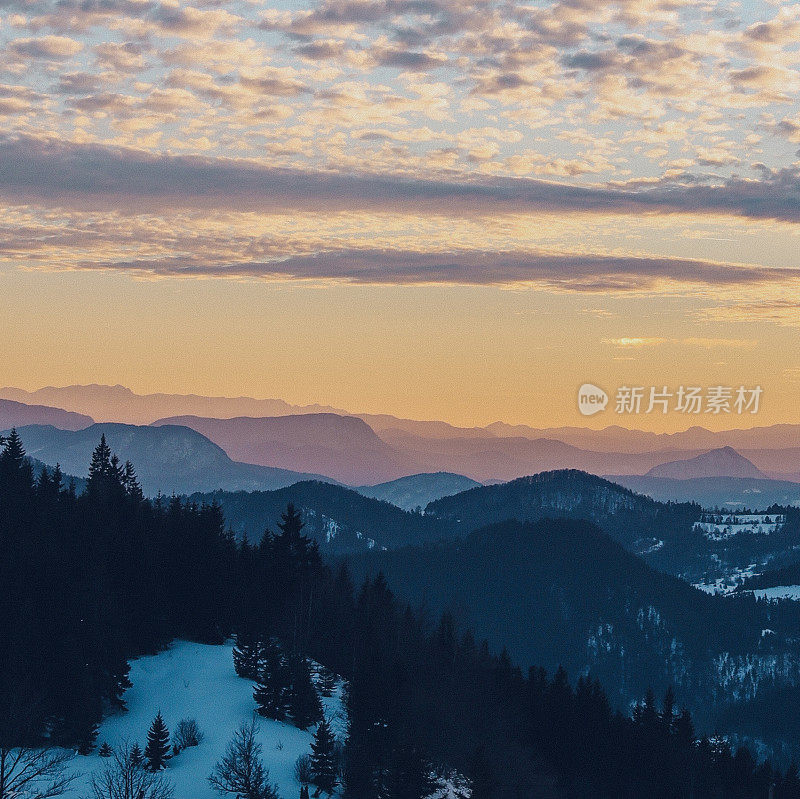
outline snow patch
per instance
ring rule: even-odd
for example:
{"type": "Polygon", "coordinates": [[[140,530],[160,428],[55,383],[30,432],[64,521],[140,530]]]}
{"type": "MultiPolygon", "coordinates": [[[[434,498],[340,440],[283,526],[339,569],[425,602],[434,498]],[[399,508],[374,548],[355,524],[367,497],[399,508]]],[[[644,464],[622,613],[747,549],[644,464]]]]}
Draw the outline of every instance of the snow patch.
{"type": "MultiPolygon", "coordinates": [[[[214,646],[176,640],[165,652],[132,660],[130,675],[132,686],[123,697],[129,710],[106,718],[101,726],[97,741],[98,748],[104,741],[114,747],[127,740],[131,744],[137,741],[144,750],[148,728],[159,709],[171,733],[183,718],[195,718],[205,738],[199,746],[186,749],[171,759],[164,774],[175,786],[175,799],[220,799],[208,783],[207,778],[239,726],[254,717],[253,682],[237,676],[234,670],[231,645],[214,646]]],[[[302,731],[287,723],[263,719],[258,716],[258,738],[263,748],[262,756],[269,773],[270,782],[277,785],[279,795],[285,799],[292,799],[300,795],[300,784],[295,780],[294,769],[297,757],[310,752],[314,729],[302,731]]],[[[70,768],[79,775],[65,799],[80,799],[89,795],[90,775],[103,769],[110,762],[95,751],[92,755],[75,757],[70,768]]],[[[342,700],[343,685],[339,684],[331,698],[321,697],[325,713],[337,738],[343,740],[347,731],[347,719],[342,700]]]]}

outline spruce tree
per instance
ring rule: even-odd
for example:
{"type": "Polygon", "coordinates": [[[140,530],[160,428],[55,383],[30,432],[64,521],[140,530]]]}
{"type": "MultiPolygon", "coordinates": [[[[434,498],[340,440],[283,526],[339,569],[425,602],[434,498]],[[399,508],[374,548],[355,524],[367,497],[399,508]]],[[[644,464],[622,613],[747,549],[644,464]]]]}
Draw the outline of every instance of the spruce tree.
{"type": "Polygon", "coordinates": [[[258,706],[257,711],[261,716],[280,721],[285,719],[287,715],[289,691],[291,683],[289,673],[279,648],[275,642],[271,640],[264,645],[262,667],[259,678],[254,690],[254,698],[258,706]]]}
{"type": "Polygon", "coordinates": [[[336,689],[337,683],[337,678],[335,673],[329,669],[323,666],[320,672],[319,687],[321,695],[325,697],[331,697],[336,689]]]}
{"type": "Polygon", "coordinates": [[[337,784],[337,769],[335,745],[335,740],[327,719],[323,717],[318,726],[311,747],[312,753],[310,757],[312,780],[319,790],[328,794],[332,794],[337,784]]]}
{"type": "Polygon", "coordinates": [[[81,729],[77,736],[77,750],[80,755],[89,755],[94,749],[96,739],[99,733],[99,724],[89,721],[86,725],[80,724],[81,729]]]}
{"type": "Polygon", "coordinates": [[[159,710],[152,724],[148,733],[146,746],[144,752],[145,761],[148,769],[152,771],[158,771],[166,767],[166,762],[169,756],[169,745],[170,737],[169,732],[161,714],[159,710]]]}
{"type": "Polygon", "coordinates": [[[259,664],[261,660],[262,652],[262,647],[257,639],[249,634],[245,633],[237,633],[235,645],[233,649],[233,653],[234,667],[238,676],[249,679],[259,679],[259,664]]]}
{"type": "Polygon", "coordinates": [[[144,760],[142,751],[138,743],[134,743],[130,750],[129,755],[130,764],[135,767],[139,767],[143,765],[143,760],[144,760]]]}
{"type": "Polygon", "coordinates": [[[300,729],[306,729],[322,718],[322,708],[319,697],[313,685],[307,660],[303,657],[296,657],[292,659],[291,668],[292,682],[289,703],[289,711],[295,725],[300,729]]]}

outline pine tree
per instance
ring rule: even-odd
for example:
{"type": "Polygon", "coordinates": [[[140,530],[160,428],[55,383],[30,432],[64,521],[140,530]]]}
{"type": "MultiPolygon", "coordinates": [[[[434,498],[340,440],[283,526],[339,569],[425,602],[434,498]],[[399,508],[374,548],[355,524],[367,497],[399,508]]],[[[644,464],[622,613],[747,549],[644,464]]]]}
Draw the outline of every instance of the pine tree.
{"type": "Polygon", "coordinates": [[[259,675],[259,664],[261,660],[262,652],[262,647],[259,641],[255,637],[245,633],[237,633],[235,645],[233,649],[233,653],[234,667],[238,676],[249,679],[258,679],[259,675]]]}
{"type": "Polygon", "coordinates": [[[96,739],[99,733],[99,725],[95,723],[88,723],[77,737],[77,750],[80,755],[89,755],[94,749],[96,739]]]}
{"type": "Polygon", "coordinates": [[[664,734],[668,737],[673,731],[675,719],[675,695],[672,687],[670,685],[666,691],[663,702],[660,718],[662,725],[664,734]]]}
{"type": "Polygon", "coordinates": [[[143,492],[132,463],[129,461],[125,462],[122,478],[122,483],[125,490],[126,494],[137,502],[142,502],[144,498],[143,492]]]}
{"type": "Polygon", "coordinates": [[[254,698],[258,706],[257,711],[261,716],[280,721],[287,717],[289,692],[291,684],[290,675],[283,659],[281,651],[275,642],[270,640],[264,646],[262,667],[258,682],[254,689],[254,698]]]}
{"type": "Polygon", "coordinates": [[[29,495],[33,485],[33,472],[30,463],[26,458],[26,454],[20,437],[14,427],[4,441],[3,449],[0,455],[0,484],[4,490],[3,493],[12,498],[19,495],[29,495]]]}
{"type": "Polygon", "coordinates": [[[329,669],[323,666],[321,667],[319,684],[320,694],[325,697],[331,697],[336,689],[337,683],[337,678],[335,673],[329,669]]]}
{"type": "Polygon", "coordinates": [[[310,757],[313,784],[317,786],[319,790],[328,794],[332,794],[337,784],[337,766],[335,752],[335,741],[328,720],[323,717],[318,726],[311,747],[312,753],[310,757]]]}
{"type": "Polygon", "coordinates": [[[112,755],[113,751],[109,743],[105,741],[98,750],[98,755],[102,757],[109,757],[112,755]]]}
{"type": "Polygon", "coordinates": [[[25,451],[20,437],[17,432],[16,428],[12,428],[10,434],[3,439],[4,449],[2,456],[3,461],[17,468],[21,467],[25,457],[25,451]]]}
{"type": "Polygon", "coordinates": [[[149,770],[154,771],[158,771],[166,767],[166,762],[169,757],[169,745],[170,737],[169,732],[161,714],[159,710],[152,724],[148,733],[146,746],[144,752],[145,761],[149,770]]]}
{"type": "Polygon", "coordinates": [[[102,433],[100,442],[94,450],[92,454],[89,467],[87,487],[91,490],[92,486],[99,486],[103,480],[109,477],[111,473],[111,450],[106,441],[105,435],[102,433]]]}
{"type": "Polygon", "coordinates": [[[132,766],[137,767],[141,766],[143,763],[143,754],[141,749],[138,743],[134,743],[130,750],[129,755],[129,759],[132,766]]]}
{"type": "Polygon", "coordinates": [[[303,657],[294,657],[291,666],[292,681],[289,702],[289,711],[295,725],[300,729],[306,729],[322,718],[322,708],[319,697],[313,685],[307,660],[303,657]]]}
{"type": "Polygon", "coordinates": [[[274,537],[267,535],[263,543],[271,552],[283,569],[290,564],[295,568],[306,568],[319,559],[317,543],[302,534],[305,524],[302,520],[302,513],[290,503],[279,524],[280,534],[274,537]]]}

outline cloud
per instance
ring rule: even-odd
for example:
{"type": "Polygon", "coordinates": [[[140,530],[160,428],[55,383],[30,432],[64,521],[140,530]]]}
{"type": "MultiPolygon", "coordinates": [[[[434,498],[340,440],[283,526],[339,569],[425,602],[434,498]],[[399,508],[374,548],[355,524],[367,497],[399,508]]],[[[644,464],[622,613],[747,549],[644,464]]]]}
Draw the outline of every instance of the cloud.
{"type": "Polygon", "coordinates": [[[9,43],[7,48],[10,53],[19,57],[39,59],[66,60],[80,53],[84,47],[82,43],[70,38],[62,36],[47,36],[36,38],[21,38],[13,40],[9,43]]]}
{"type": "MultiPolygon", "coordinates": [[[[800,270],[785,270],[738,266],[680,259],[531,252],[503,252],[472,250],[445,252],[420,252],[407,249],[344,249],[292,255],[266,260],[216,260],[200,249],[191,255],[115,260],[89,260],[75,263],[77,269],[112,270],[172,277],[215,276],[327,281],[331,280],[360,284],[411,285],[442,284],[479,285],[532,285],[554,290],[587,293],[619,293],[648,291],[665,285],[705,287],[736,286],[760,286],[792,280],[800,283],[800,270]]],[[[643,346],[661,342],[650,339],[620,339],[609,342],[621,346],[643,346]]],[[[711,340],[694,339],[694,343],[711,340]]]]}
{"type": "Polygon", "coordinates": [[[382,66],[389,66],[414,71],[425,71],[435,69],[446,65],[448,59],[444,55],[410,51],[396,48],[379,49],[375,54],[376,63],[382,66]]]}
{"type": "Polygon", "coordinates": [[[300,45],[294,48],[294,52],[304,58],[312,60],[326,60],[340,57],[344,51],[344,43],[339,40],[328,40],[317,40],[300,45]]]}
{"type": "Polygon", "coordinates": [[[144,68],[143,47],[139,44],[131,42],[124,43],[106,42],[94,47],[99,65],[104,68],[110,68],[120,72],[134,73],[144,68]]]}
{"type": "MultiPolygon", "coordinates": [[[[8,202],[107,209],[110,203],[120,209],[141,207],[142,201],[176,207],[266,211],[304,208],[316,211],[376,210],[390,212],[431,212],[453,216],[467,216],[560,211],[611,214],[650,213],[723,214],[755,219],[774,219],[800,223],[800,168],[767,171],[759,181],[732,177],[715,185],[664,182],[624,186],[588,187],[530,179],[482,178],[455,180],[416,179],[368,173],[340,173],[270,167],[254,161],[194,156],[158,155],[140,151],[90,144],[73,144],[26,137],[0,139],[0,193],[8,202]]],[[[100,96],[101,105],[114,98],[100,96]]]]}
{"type": "Polygon", "coordinates": [[[34,108],[33,103],[41,101],[41,96],[26,87],[22,86],[0,84],[0,117],[26,113],[34,108]]]}
{"type": "Polygon", "coordinates": [[[624,337],[620,338],[603,339],[602,342],[619,348],[628,349],[637,349],[647,347],[657,346],[666,343],[668,340],[664,338],[654,337],[624,337]]]}
{"type": "Polygon", "coordinates": [[[701,313],[702,317],[711,321],[728,322],[771,322],[788,327],[800,327],[800,301],[792,299],[778,298],[773,298],[704,309],[701,313]]]}
{"type": "Polygon", "coordinates": [[[151,16],[160,26],[164,31],[192,37],[209,38],[219,33],[230,36],[234,35],[242,20],[237,16],[222,8],[206,9],[199,9],[191,6],[175,7],[161,5],[151,16]]]}

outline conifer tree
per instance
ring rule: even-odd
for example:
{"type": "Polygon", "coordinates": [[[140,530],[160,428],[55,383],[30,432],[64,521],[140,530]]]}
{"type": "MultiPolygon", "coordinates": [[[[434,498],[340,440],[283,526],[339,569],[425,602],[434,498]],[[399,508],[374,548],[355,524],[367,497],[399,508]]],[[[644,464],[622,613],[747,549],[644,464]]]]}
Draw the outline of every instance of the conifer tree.
{"type": "Polygon", "coordinates": [[[166,767],[166,762],[169,756],[169,745],[170,737],[168,729],[159,710],[149,730],[144,755],[147,767],[150,771],[158,771],[166,767]]]}
{"type": "Polygon", "coordinates": [[[3,439],[4,450],[2,456],[2,461],[18,468],[22,465],[25,457],[25,451],[20,437],[17,432],[16,428],[12,428],[10,434],[3,439]]]}
{"type": "Polygon", "coordinates": [[[306,729],[322,718],[322,708],[319,697],[312,683],[308,661],[303,657],[294,657],[291,663],[291,688],[289,702],[289,711],[295,725],[300,729],[306,729]]]}
{"type": "Polygon", "coordinates": [[[138,743],[134,743],[131,748],[129,754],[129,759],[132,766],[137,767],[142,766],[144,760],[142,751],[138,743]]]}
{"type": "Polygon", "coordinates": [[[323,793],[332,794],[337,784],[337,768],[334,737],[327,719],[323,717],[318,726],[311,747],[312,753],[310,757],[312,781],[323,793]]]}
{"type": "Polygon", "coordinates": [[[243,632],[236,633],[233,653],[234,667],[238,676],[249,679],[259,679],[259,666],[262,654],[262,647],[259,641],[255,637],[243,632]]]}
{"type": "Polygon", "coordinates": [[[111,450],[108,445],[104,434],[102,434],[100,442],[94,450],[91,457],[88,475],[88,485],[89,489],[100,485],[102,481],[110,476],[111,472],[111,450]]]}
{"type": "Polygon", "coordinates": [[[258,706],[257,711],[262,716],[276,720],[284,720],[287,715],[289,696],[289,691],[291,684],[290,675],[282,656],[280,649],[274,641],[270,640],[264,644],[262,666],[258,682],[254,690],[254,698],[258,706]]]}
{"type": "Polygon", "coordinates": [[[321,667],[319,685],[321,695],[325,697],[331,697],[337,686],[337,678],[335,673],[329,669],[323,666],[321,667]]]}
{"type": "Polygon", "coordinates": [[[133,465],[130,461],[126,461],[123,471],[122,478],[122,483],[126,493],[128,496],[138,502],[143,501],[144,495],[133,465]]]}
{"type": "Polygon", "coordinates": [[[80,755],[88,755],[93,751],[96,739],[99,733],[99,725],[96,723],[89,722],[77,736],[77,750],[80,755]]]}

